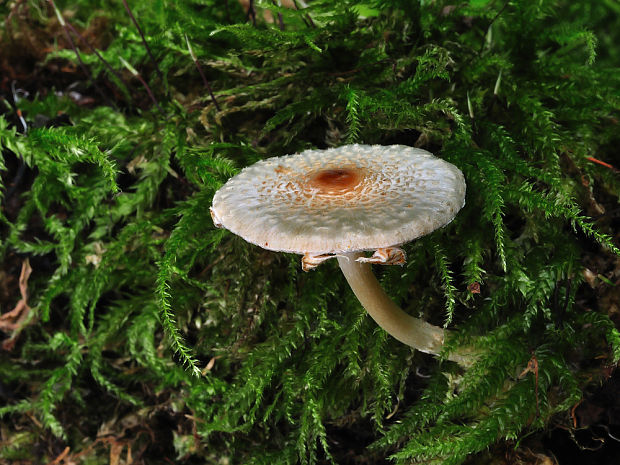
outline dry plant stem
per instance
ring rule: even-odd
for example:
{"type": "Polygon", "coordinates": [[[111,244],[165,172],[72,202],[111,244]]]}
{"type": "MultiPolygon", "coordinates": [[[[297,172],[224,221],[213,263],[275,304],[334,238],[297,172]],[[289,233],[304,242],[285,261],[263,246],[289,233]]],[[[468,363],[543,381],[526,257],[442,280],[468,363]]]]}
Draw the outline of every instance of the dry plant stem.
{"type": "Polygon", "coordinates": [[[122,0],[125,8],[127,12],[135,26],[138,31],[143,43],[148,54],[162,83],[162,85],[166,86],[166,94],[168,91],[166,82],[157,62],[154,57],[147,42],[143,33],[126,0],[122,0]]]}
{"type": "Polygon", "coordinates": [[[204,84],[218,112],[222,110],[221,109],[214,95],[211,87],[202,70],[202,68],[199,63],[187,36],[186,34],[185,37],[187,44],[188,50],[193,61],[199,73],[202,78],[204,84]]]}
{"type": "Polygon", "coordinates": [[[142,77],[141,75],[137,74],[136,77],[141,83],[146,90],[152,101],[156,106],[161,114],[165,117],[165,114],[147,83],[146,82],[142,77]]]}
{"type": "Polygon", "coordinates": [[[120,74],[115,70],[111,66],[95,48],[89,44],[86,40],[70,23],[65,20],[66,25],[75,36],[79,39],[82,44],[88,48],[91,52],[95,54],[105,67],[117,78],[119,82],[123,84],[128,93],[130,98],[129,88],[122,78],[120,74]]]}
{"type": "MultiPolygon", "coordinates": [[[[363,256],[360,252],[343,254],[337,257],[339,265],[351,288],[362,305],[378,325],[399,341],[423,352],[438,355],[442,349],[446,332],[445,330],[409,315],[393,302],[383,289],[373,273],[370,264],[356,262],[357,258],[363,256]]],[[[471,357],[461,352],[453,352],[447,358],[463,365],[470,365],[471,357]]]]}
{"type": "Polygon", "coordinates": [[[53,0],[47,0],[51,4],[55,11],[59,22],[63,29],[63,32],[72,49],[76,56],[80,67],[84,73],[92,83],[94,87],[100,95],[111,107],[115,107],[114,103],[106,93],[98,86],[93,77],[91,73],[83,61],[74,41],[73,40],[70,34],[67,26],[62,15],[56,6],[53,0]]]}

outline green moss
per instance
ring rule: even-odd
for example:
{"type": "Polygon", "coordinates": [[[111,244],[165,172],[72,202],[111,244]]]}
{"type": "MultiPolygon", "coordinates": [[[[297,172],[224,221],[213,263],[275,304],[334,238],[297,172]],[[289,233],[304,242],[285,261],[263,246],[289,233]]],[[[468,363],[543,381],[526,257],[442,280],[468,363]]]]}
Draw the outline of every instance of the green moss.
{"type": "MultiPolygon", "coordinates": [[[[18,430],[31,414],[56,442],[77,451],[94,441],[97,429],[135,411],[153,434],[148,452],[183,461],[195,456],[208,463],[349,463],[347,457],[458,464],[500,440],[520,438],[579,401],[589,368],[602,356],[611,364],[620,358],[620,334],[602,308],[590,312],[575,303],[582,281],[583,259],[594,252],[608,258],[619,251],[608,222],[594,220],[596,201],[614,207],[620,189],[616,173],[587,157],[617,164],[620,72],[617,68],[619,13],[611,1],[478,1],[460,5],[441,1],[311,2],[306,9],[281,8],[259,1],[254,25],[236,1],[129,2],[157,63],[153,62],[121,2],[56,2],[60,11],[98,50],[114,72],[82,43],[79,55],[92,76],[82,75],[75,54],[64,39],[36,65],[50,71],[60,63],[76,67],[70,76],[59,74],[54,90],[37,81],[37,69],[28,71],[30,96],[16,103],[29,127],[24,134],[9,93],[0,107],[0,168],[4,184],[0,249],[6,274],[18,278],[22,258],[28,257],[34,271],[27,286],[32,313],[12,352],[1,352],[0,379],[15,391],[0,409],[13,441],[36,441],[18,430]],[[380,270],[382,283],[405,310],[456,330],[450,345],[473,344],[483,355],[468,371],[413,351],[388,337],[368,319],[332,263],[302,274],[298,257],[263,251],[213,226],[208,209],[215,190],[241,168],[262,158],[350,143],[419,145],[460,167],[468,181],[467,205],[451,225],[405,247],[410,259],[405,267],[380,270]],[[216,107],[187,47],[188,41],[217,100],[216,107]],[[533,355],[539,372],[518,377],[533,355]],[[53,128],[58,112],[67,115],[72,125],[53,128]],[[138,71],[149,89],[122,65],[122,58],[138,71]],[[65,96],[76,84],[82,95],[75,103],[65,96]],[[24,174],[12,188],[22,158],[24,174]]],[[[44,2],[28,2],[42,9],[19,10],[0,26],[2,45],[18,39],[17,29],[52,46],[59,26],[44,2]]],[[[4,313],[19,300],[15,283],[2,303],[4,313]]]]}

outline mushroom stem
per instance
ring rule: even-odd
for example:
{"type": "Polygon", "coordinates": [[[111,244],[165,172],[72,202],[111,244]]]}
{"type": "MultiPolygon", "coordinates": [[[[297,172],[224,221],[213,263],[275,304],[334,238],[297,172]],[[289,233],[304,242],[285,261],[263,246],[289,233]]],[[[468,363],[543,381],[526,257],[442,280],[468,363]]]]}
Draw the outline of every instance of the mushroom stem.
{"type": "MultiPolygon", "coordinates": [[[[362,305],[379,326],[399,341],[423,352],[438,355],[442,348],[447,331],[420,319],[412,317],[395,304],[385,292],[371,270],[370,264],[357,262],[356,259],[364,255],[358,252],[337,255],[339,265],[352,290],[362,305]]],[[[448,355],[448,359],[463,365],[470,365],[472,360],[471,354],[455,351],[448,355]]]]}

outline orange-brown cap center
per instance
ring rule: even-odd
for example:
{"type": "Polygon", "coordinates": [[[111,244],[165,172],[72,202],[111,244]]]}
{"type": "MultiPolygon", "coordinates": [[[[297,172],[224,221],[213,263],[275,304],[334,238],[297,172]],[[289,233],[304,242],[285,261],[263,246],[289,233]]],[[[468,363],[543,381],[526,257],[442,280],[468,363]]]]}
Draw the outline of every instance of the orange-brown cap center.
{"type": "Polygon", "coordinates": [[[323,193],[339,193],[353,189],[360,181],[363,176],[362,170],[358,168],[350,168],[323,169],[316,172],[311,175],[308,181],[308,186],[314,189],[317,189],[323,193]]]}

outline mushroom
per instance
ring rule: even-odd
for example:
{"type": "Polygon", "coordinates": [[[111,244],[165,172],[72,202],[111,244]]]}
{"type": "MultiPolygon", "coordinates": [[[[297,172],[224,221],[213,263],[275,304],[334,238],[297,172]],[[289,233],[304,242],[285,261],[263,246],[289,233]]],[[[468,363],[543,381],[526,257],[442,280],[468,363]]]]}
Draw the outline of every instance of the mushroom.
{"type": "MultiPolygon", "coordinates": [[[[406,313],[387,296],[372,272],[370,264],[401,265],[405,263],[405,252],[398,246],[424,235],[449,223],[463,206],[466,188],[463,175],[458,168],[424,150],[400,145],[385,146],[356,144],[322,150],[307,150],[298,154],[266,159],[245,168],[216,192],[210,210],[215,226],[226,228],[249,242],[269,250],[302,254],[303,271],[311,270],[326,260],[335,258],[357,298],[377,324],[398,340],[422,352],[440,354],[447,331],[406,313]],[[365,250],[374,252],[370,257],[364,255],[365,250]]],[[[465,365],[471,359],[467,353],[456,351],[447,358],[465,365]]]]}

